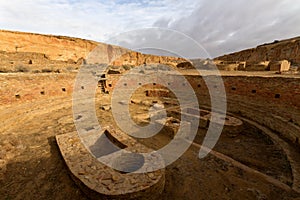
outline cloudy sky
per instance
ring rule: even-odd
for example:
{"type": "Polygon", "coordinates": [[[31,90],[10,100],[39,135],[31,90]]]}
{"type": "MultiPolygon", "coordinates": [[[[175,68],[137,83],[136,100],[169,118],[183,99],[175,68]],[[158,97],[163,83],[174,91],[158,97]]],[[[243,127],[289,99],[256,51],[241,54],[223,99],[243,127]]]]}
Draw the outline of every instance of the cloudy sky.
{"type": "MultiPolygon", "coordinates": [[[[207,51],[209,56],[213,57],[255,46],[278,39],[300,36],[300,0],[294,0],[200,0],[106,0],[25,0],[0,0],[0,29],[4,29],[42,33],[72,36],[95,40],[101,42],[114,41],[110,39],[125,32],[135,32],[136,38],[130,42],[139,42],[144,41],[146,46],[155,43],[155,37],[164,38],[170,35],[170,29],[183,34],[197,42],[207,51]],[[165,32],[161,32],[154,37],[153,32],[148,31],[149,36],[151,32],[152,37],[147,37],[147,31],[134,31],[137,30],[152,27],[158,27],[169,30],[165,32]]],[[[190,44],[181,41],[179,46],[194,57],[193,50],[189,50],[190,44]]],[[[170,37],[174,43],[177,43],[176,37],[170,37]]],[[[170,41],[163,44],[166,46],[170,45],[170,41]]],[[[131,44],[126,47],[136,46],[131,44]]]]}

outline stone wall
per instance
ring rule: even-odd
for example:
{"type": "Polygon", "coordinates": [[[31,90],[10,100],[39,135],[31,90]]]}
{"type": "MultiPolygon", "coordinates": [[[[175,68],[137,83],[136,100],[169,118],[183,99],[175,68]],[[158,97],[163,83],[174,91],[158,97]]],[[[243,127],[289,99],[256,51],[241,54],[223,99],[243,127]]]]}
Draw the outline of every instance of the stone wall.
{"type": "Polygon", "coordinates": [[[42,99],[46,99],[58,97],[69,97],[71,101],[71,97],[73,90],[74,82],[76,74],[72,73],[68,74],[60,74],[52,73],[42,74],[20,73],[15,74],[3,74],[0,78],[0,105],[11,105],[42,99]]]}
{"type": "Polygon", "coordinates": [[[270,66],[270,71],[275,71],[280,72],[289,71],[290,67],[290,62],[286,60],[282,60],[284,61],[273,62],[275,61],[271,62],[270,61],[269,68],[270,66]]]}
{"type": "Polygon", "coordinates": [[[146,64],[156,64],[158,63],[170,65],[175,67],[179,63],[185,62],[186,60],[182,58],[171,57],[165,56],[159,56],[144,54],[137,52],[127,52],[114,59],[110,64],[114,66],[130,65],[131,66],[138,66],[146,64]]]}
{"type": "MultiPolygon", "coordinates": [[[[295,142],[299,144],[300,132],[300,117],[299,113],[300,107],[300,83],[300,78],[272,77],[248,76],[224,76],[222,77],[226,91],[228,111],[245,117],[262,124],[270,128],[290,141],[295,142]]],[[[197,95],[200,106],[210,107],[210,98],[206,84],[201,76],[188,75],[186,77],[194,89],[197,95]]],[[[110,86],[108,90],[112,91],[120,76],[121,75],[113,75],[108,78],[110,86]]],[[[213,89],[219,90],[217,82],[213,89]]],[[[215,77],[211,76],[209,78],[213,79],[215,77]]],[[[157,84],[155,87],[160,88],[157,84]]]]}
{"type": "MultiPolygon", "coordinates": [[[[246,76],[224,76],[222,77],[226,90],[228,109],[229,111],[249,118],[270,128],[290,141],[299,143],[300,133],[300,117],[299,113],[300,107],[300,78],[274,77],[246,76]]],[[[46,99],[52,97],[69,96],[71,101],[74,80],[76,74],[28,74],[21,73],[17,74],[9,74],[0,76],[0,105],[12,105],[16,103],[23,103],[27,101],[31,101],[42,98],[46,99]]],[[[189,75],[185,77],[189,80],[199,99],[200,105],[206,106],[210,106],[210,99],[206,85],[202,77],[189,75]]],[[[106,88],[110,91],[112,91],[121,74],[117,75],[109,75],[106,88]]],[[[218,90],[217,83],[214,89],[218,90]]],[[[155,88],[159,88],[157,84],[155,88]]]]}
{"type": "Polygon", "coordinates": [[[274,61],[230,61],[214,60],[215,65],[216,65],[219,70],[232,71],[273,71],[280,72],[289,71],[290,69],[291,64],[288,60],[274,61]]]}
{"type": "MultiPolygon", "coordinates": [[[[142,199],[149,200],[154,200],[158,199],[163,191],[165,183],[165,173],[164,169],[146,173],[131,173],[121,172],[111,168],[100,162],[94,157],[90,153],[83,145],[76,132],[72,132],[70,133],[56,136],[56,140],[58,144],[61,153],[71,174],[71,176],[75,182],[90,199],[117,200],[142,199]]],[[[131,138],[127,136],[128,141],[133,142],[135,150],[145,150],[154,151],[136,142],[131,138]]],[[[131,165],[130,160],[124,164],[131,165]]],[[[133,152],[132,148],[127,150],[133,152]]],[[[123,159],[125,154],[121,154],[123,159]]],[[[118,157],[114,159],[117,161],[118,157]]]]}
{"type": "Polygon", "coordinates": [[[255,48],[253,48],[230,54],[218,57],[219,58],[215,58],[219,60],[230,61],[268,61],[289,60],[293,64],[298,66],[299,64],[300,66],[300,37],[296,37],[298,38],[294,38],[280,41],[274,41],[273,43],[261,45],[255,48]]]}
{"type": "MultiPolygon", "coordinates": [[[[222,77],[226,90],[228,111],[241,115],[268,127],[292,142],[300,144],[299,142],[300,134],[300,117],[299,113],[300,103],[299,101],[300,97],[300,87],[299,85],[300,79],[295,78],[273,77],[268,77],[224,76],[222,77]]],[[[206,85],[203,79],[198,76],[186,76],[195,90],[199,99],[199,105],[210,106],[210,99],[206,85]]],[[[217,90],[219,88],[213,88],[217,90]]]]}
{"type": "Polygon", "coordinates": [[[47,56],[47,55],[42,53],[26,52],[8,52],[0,51],[0,72],[4,73],[11,72],[32,72],[36,73],[43,72],[59,72],[75,70],[79,68],[81,64],[81,62],[75,62],[74,60],[70,59],[66,61],[58,60],[50,60],[47,56]]]}

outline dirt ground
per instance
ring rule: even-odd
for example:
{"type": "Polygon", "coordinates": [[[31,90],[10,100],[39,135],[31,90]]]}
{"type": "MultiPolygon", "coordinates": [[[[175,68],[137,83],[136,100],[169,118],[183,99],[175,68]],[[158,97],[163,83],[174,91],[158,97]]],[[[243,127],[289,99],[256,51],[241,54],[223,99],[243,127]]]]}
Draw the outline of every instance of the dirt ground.
{"type": "MultiPolygon", "coordinates": [[[[72,115],[72,102],[70,96],[52,96],[32,101],[0,106],[0,198],[5,200],[14,199],[87,199],[86,197],[70,178],[68,171],[55,141],[55,135],[67,133],[75,130],[72,115]]],[[[201,143],[201,137],[199,137],[183,156],[166,168],[166,183],[164,192],[160,198],[165,200],[174,199],[268,199],[293,199],[300,198],[298,193],[280,187],[254,172],[244,170],[240,167],[216,156],[210,155],[203,159],[198,158],[199,147],[196,145],[201,143]]],[[[235,138],[221,137],[215,150],[249,167],[275,179],[287,185],[291,185],[292,179],[291,168],[283,150],[275,145],[267,136],[260,132],[261,131],[247,123],[245,130],[235,138]]],[[[109,103],[109,97],[99,95],[96,107],[99,120],[103,125],[111,123],[108,119],[111,115],[109,111],[100,110],[101,103],[109,103]]],[[[166,135],[161,134],[146,141],[140,141],[151,147],[159,146],[171,139],[166,135]]],[[[205,134],[205,130],[199,130],[199,136],[205,134]]]]}

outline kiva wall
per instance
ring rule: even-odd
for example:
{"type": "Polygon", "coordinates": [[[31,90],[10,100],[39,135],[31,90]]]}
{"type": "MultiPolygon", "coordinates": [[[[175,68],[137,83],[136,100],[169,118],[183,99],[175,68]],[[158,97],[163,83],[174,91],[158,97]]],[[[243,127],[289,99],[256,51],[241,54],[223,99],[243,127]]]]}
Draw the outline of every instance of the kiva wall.
{"type": "MultiPolygon", "coordinates": [[[[275,77],[242,76],[241,76],[223,76],[222,79],[225,87],[227,99],[227,109],[228,111],[250,119],[270,128],[275,132],[294,143],[300,144],[299,142],[300,134],[300,83],[299,85],[300,79],[295,78],[275,77]]],[[[190,75],[185,77],[187,78],[197,95],[200,106],[210,106],[210,98],[207,86],[203,78],[199,76],[192,76],[190,75]]],[[[108,79],[108,91],[113,91],[115,85],[121,75],[111,75],[108,79]]],[[[220,90],[218,83],[216,82],[212,89],[215,90],[220,90]]],[[[214,82],[214,76],[207,77],[214,82]]]]}
{"type": "MultiPolygon", "coordinates": [[[[300,85],[299,83],[300,79],[279,77],[249,77],[226,76],[222,77],[226,91],[227,101],[227,108],[229,112],[235,113],[250,119],[270,128],[271,129],[292,142],[299,144],[300,132],[300,100],[300,85]]],[[[210,100],[207,87],[202,77],[196,76],[187,76],[187,78],[193,87],[198,97],[200,105],[206,106],[210,106],[210,100]]],[[[212,89],[218,90],[218,86],[212,89]]]]}

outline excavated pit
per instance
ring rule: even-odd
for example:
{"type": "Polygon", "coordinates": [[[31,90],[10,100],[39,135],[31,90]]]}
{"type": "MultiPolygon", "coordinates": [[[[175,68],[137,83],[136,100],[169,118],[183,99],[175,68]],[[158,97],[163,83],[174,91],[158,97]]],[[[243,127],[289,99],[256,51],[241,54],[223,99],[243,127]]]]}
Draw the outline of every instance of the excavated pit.
{"type": "MultiPolygon", "coordinates": [[[[229,111],[225,118],[230,131],[224,129],[216,146],[205,159],[199,159],[198,154],[207,131],[207,126],[210,122],[210,108],[205,104],[198,109],[191,109],[187,108],[181,113],[178,107],[178,102],[172,93],[168,92],[168,97],[159,95],[147,96],[145,92],[149,87],[139,89],[132,97],[129,106],[132,119],[144,126],[149,123],[149,108],[155,104],[163,105],[167,111],[168,120],[163,129],[155,136],[145,139],[136,139],[137,143],[153,150],[160,149],[172,141],[180,123],[181,115],[187,115],[194,119],[198,114],[199,125],[197,134],[190,148],[176,161],[165,168],[164,177],[149,185],[150,194],[160,194],[156,199],[204,199],[209,197],[218,198],[222,197],[252,199],[256,198],[275,199],[291,199],[299,197],[299,147],[296,143],[298,135],[294,139],[291,134],[298,130],[298,119],[294,113],[289,107],[273,112],[278,104],[274,102],[273,107],[266,105],[262,106],[260,99],[256,97],[257,105],[252,106],[254,102],[245,102],[242,97],[236,98],[240,88],[236,86],[236,90],[231,90],[233,83],[228,84],[229,80],[241,81],[240,77],[224,77],[225,83],[230,87],[229,100],[229,111]],[[272,118],[265,114],[268,109],[272,111],[272,118]],[[232,105],[239,100],[238,107],[232,105]]],[[[1,141],[11,141],[11,143],[1,142],[2,150],[1,158],[5,163],[0,171],[1,177],[1,185],[0,194],[14,198],[27,195],[31,198],[50,197],[57,197],[66,198],[70,194],[76,199],[85,199],[88,193],[90,198],[97,198],[104,194],[102,198],[113,199],[112,191],[120,192],[122,187],[129,188],[133,186],[133,181],[118,183],[119,180],[132,180],[123,177],[130,175],[123,172],[100,167],[98,171],[98,164],[88,153],[75,135],[68,135],[75,131],[72,114],[72,103],[71,98],[74,75],[60,74],[24,74],[16,76],[10,74],[3,77],[2,88],[9,92],[10,96],[5,96],[1,101],[5,108],[1,111],[2,121],[1,132],[1,141]],[[105,172],[98,177],[108,174],[107,186],[100,183],[102,191],[111,187],[111,193],[106,193],[96,190],[92,182],[98,179],[90,175],[105,172]],[[60,152],[64,155],[64,148],[72,153],[73,163],[75,171],[68,162],[68,157],[60,157],[60,152]],[[74,142],[58,142],[60,149],[58,149],[54,139],[55,135],[59,137],[72,140],[74,142]],[[22,87],[32,81],[33,76],[39,87],[27,88],[22,87]],[[7,89],[7,82],[14,84],[15,89],[7,89]],[[72,180],[68,177],[66,169],[71,173],[72,180]],[[16,91],[20,96],[19,100],[15,97],[16,91]],[[41,90],[45,91],[44,95],[39,94],[41,90]],[[50,86],[47,82],[52,82],[56,82],[50,86]],[[15,106],[6,106],[10,102],[15,106]],[[66,88],[65,93],[61,88],[66,88]],[[78,162],[81,157],[83,162],[78,162]],[[33,179],[36,184],[31,184],[33,179]],[[81,168],[88,171],[80,171],[81,168]],[[21,181],[23,187],[19,187],[21,181]],[[118,176],[113,178],[114,173],[118,176]],[[81,146],[76,150],[77,145],[81,146]]],[[[117,129],[111,113],[110,94],[102,94],[98,91],[96,98],[96,111],[99,121],[103,127],[111,126],[117,129]]],[[[137,163],[126,165],[128,162],[116,159],[116,165],[123,166],[130,171],[138,170],[143,164],[142,159],[137,163]]],[[[123,141],[111,139],[117,145],[122,149],[128,148],[127,139],[123,141]]],[[[126,198],[135,198],[134,193],[124,192],[126,198]]],[[[286,97],[282,91],[276,91],[282,95],[277,101],[284,101],[286,97]]],[[[246,81],[263,81],[263,78],[252,78],[246,81]]],[[[286,80],[288,84],[294,84],[290,78],[286,80]]],[[[81,120],[83,116],[77,116],[76,120],[81,120]]],[[[194,84],[198,89],[199,80],[194,84]]],[[[141,199],[149,197],[141,195],[141,199]]],[[[249,95],[255,95],[250,90],[249,95]]],[[[151,179],[152,175],[146,175],[151,179]]],[[[284,80],[278,78],[279,82],[284,80]]],[[[115,197],[120,199],[124,197],[115,197]]]]}

